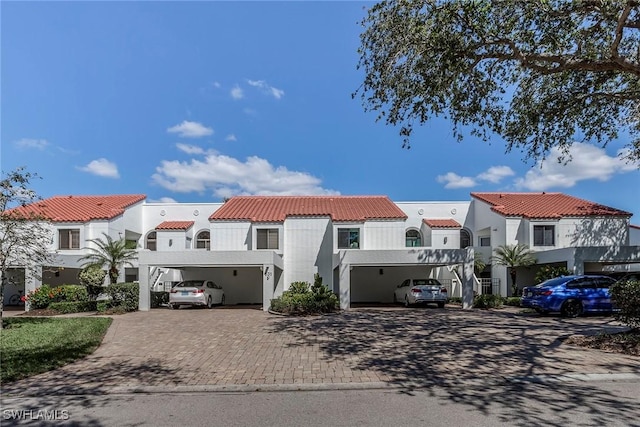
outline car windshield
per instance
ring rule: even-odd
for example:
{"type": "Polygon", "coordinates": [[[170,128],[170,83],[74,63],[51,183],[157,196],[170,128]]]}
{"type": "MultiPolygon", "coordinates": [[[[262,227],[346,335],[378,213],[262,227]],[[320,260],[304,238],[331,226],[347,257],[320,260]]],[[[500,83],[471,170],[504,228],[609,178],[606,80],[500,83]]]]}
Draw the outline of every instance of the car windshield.
{"type": "Polygon", "coordinates": [[[201,287],[203,283],[202,281],[195,281],[191,280],[193,281],[184,281],[175,286],[177,287],[201,287]]]}

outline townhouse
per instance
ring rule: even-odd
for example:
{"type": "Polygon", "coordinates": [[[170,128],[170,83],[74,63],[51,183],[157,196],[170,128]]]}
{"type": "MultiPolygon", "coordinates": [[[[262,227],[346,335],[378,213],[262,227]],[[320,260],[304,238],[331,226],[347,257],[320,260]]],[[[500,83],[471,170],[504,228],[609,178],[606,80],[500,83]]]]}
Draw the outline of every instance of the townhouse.
{"type": "Polygon", "coordinates": [[[637,227],[630,224],[631,213],[559,193],[487,193],[477,192],[467,201],[392,202],[387,196],[237,196],[223,203],[148,203],[144,195],[56,196],[24,208],[36,210],[50,220],[52,265],[35,266],[35,274],[26,274],[22,265],[11,270],[5,300],[16,290],[27,292],[45,283],[52,285],[77,282],[77,275],[82,266],[80,260],[90,242],[105,233],[115,239],[123,238],[139,249],[137,265],[122,269],[120,280],[140,282],[140,310],[150,309],[150,291],[168,290],[177,281],[208,277],[223,286],[228,304],[261,304],[266,311],[272,298],[281,294],[294,281],[312,281],[317,272],[328,287],[339,295],[341,307],[347,310],[352,304],[391,303],[395,286],[410,277],[435,277],[448,287],[450,295],[463,297],[465,307],[470,305],[474,292],[507,295],[510,289],[506,267],[490,263],[493,250],[500,245],[525,244],[536,253],[538,265],[518,270],[519,283],[530,284],[538,268],[544,265],[564,266],[576,273],[602,273],[637,266],[640,261],[640,238],[637,227]],[[487,265],[483,271],[473,271],[477,252],[487,265]]]}

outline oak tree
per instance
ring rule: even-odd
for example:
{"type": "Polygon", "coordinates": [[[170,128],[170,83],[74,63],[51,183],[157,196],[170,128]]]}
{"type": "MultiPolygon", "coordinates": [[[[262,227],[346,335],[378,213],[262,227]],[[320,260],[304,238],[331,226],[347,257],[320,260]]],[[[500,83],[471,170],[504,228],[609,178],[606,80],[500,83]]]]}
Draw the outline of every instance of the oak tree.
{"type": "Polygon", "coordinates": [[[556,0],[534,1],[480,0],[389,0],[371,6],[362,22],[359,68],[364,71],[364,82],[352,95],[361,98],[365,111],[377,112],[377,120],[399,127],[404,146],[409,147],[414,124],[424,124],[438,115],[451,120],[454,138],[460,141],[467,132],[488,141],[497,134],[505,140],[507,152],[517,148],[523,151],[525,159],[544,159],[553,146],[559,148],[564,161],[570,160],[569,149],[574,141],[585,141],[603,146],[619,137],[630,139],[621,156],[640,166],[640,2],[636,0],[556,0]]]}

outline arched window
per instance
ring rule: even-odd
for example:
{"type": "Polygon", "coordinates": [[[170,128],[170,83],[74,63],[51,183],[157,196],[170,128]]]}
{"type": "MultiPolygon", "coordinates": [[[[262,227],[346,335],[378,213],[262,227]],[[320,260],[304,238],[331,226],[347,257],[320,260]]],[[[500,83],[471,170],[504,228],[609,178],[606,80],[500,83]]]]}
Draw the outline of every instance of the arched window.
{"type": "Polygon", "coordinates": [[[203,249],[210,250],[210,232],[208,231],[202,231],[196,235],[196,248],[199,249],[203,249]]]}
{"type": "Polygon", "coordinates": [[[460,233],[460,249],[465,248],[471,246],[471,237],[470,233],[466,230],[461,228],[460,233]]]}
{"type": "Polygon", "coordinates": [[[406,231],[406,247],[418,247],[422,246],[422,240],[421,236],[420,231],[413,229],[411,229],[406,231]]]}
{"type": "Polygon", "coordinates": [[[145,246],[147,250],[148,249],[152,251],[156,251],[157,249],[156,243],[157,239],[157,234],[154,230],[147,235],[145,246]]]}

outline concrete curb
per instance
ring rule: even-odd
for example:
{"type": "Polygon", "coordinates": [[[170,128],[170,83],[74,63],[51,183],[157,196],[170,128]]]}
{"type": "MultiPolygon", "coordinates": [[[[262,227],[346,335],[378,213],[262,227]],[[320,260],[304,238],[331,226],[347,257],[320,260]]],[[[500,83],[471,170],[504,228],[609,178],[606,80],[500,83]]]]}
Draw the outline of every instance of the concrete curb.
{"type": "Polygon", "coordinates": [[[249,384],[207,385],[118,386],[87,390],[79,388],[73,390],[63,387],[56,390],[47,389],[35,390],[23,390],[16,392],[3,392],[4,398],[32,397],[52,395],[61,396],[85,395],[89,394],[96,395],[160,394],[199,393],[234,393],[318,391],[381,390],[417,390],[435,387],[485,387],[489,385],[500,386],[498,385],[525,383],[544,384],[552,384],[576,382],[614,382],[619,381],[640,383],[640,373],[629,373],[599,374],[575,374],[541,375],[518,377],[498,377],[494,379],[480,378],[472,380],[464,380],[426,384],[418,382],[389,383],[385,382],[347,383],[249,384]]]}

